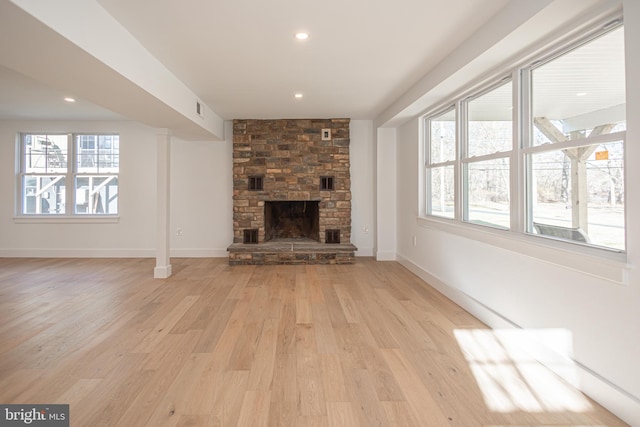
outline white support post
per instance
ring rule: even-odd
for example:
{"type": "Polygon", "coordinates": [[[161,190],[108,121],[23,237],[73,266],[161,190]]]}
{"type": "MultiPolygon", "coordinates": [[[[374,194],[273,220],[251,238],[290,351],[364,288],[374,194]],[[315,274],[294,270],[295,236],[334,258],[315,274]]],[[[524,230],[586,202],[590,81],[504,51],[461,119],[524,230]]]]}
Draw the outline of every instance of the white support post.
{"type": "Polygon", "coordinates": [[[377,128],[376,156],[377,160],[376,193],[376,235],[375,256],[378,261],[396,260],[397,246],[396,208],[396,194],[397,190],[396,183],[396,128],[377,128]]]}
{"type": "Polygon", "coordinates": [[[172,268],[170,262],[170,154],[170,147],[171,137],[170,132],[166,129],[160,129],[157,133],[157,236],[156,259],[156,266],[154,270],[154,278],[158,278],[162,279],[170,277],[172,273],[172,268]]]}

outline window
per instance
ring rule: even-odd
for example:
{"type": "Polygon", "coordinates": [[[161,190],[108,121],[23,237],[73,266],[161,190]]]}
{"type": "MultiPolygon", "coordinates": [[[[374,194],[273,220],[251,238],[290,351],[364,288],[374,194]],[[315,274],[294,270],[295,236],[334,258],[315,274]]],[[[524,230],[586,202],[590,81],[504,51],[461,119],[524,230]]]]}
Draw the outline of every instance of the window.
{"type": "Polygon", "coordinates": [[[607,25],[535,59],[531,66],[511,70],[509,77],[484,86],[453,100],[453,106],[425,117],[423,124],[425,139],[425,211],[428,216],[447,218],[476,225],[487,226],[535,236],[617,251],[625,251],[625,215],[624,156],[626,139],[624,39],[622,25],[607,25]],[[515,191],[520,195],[514,202],[512,195],[515,191]]]}
{"type": "Polygon", "coordinates": [[[19,212],[24,215],[113,215],[118,213],[119,135],[74,135],[41,133],[43,134],[20,134],[20,184],[21,206],[19,212]]]}
{"type": "Polygon", "coordinates": [[[464,198],[463,219],[468,222],[507,229],[510,228],[510,157],[513,149],[512,92],[512,83],[510,81],[464,102],[462,108],[466,107],[466,138],[462,141],[467,144],[463,161],[463,174],[464,198]]]}
{"type": "Polygon", "coordinates": [[[427,214],[449,218],[455,218],[455,193],[454,169],[456,157],[456,112],[453,107],[439,114],[426,120],[428,133],[427,183],[427,214]]]}
{"type": "Polygon", "coordinates": [[[624,150],[626,125],[625,110],[625,85],[623,29],[619,28],[590,39],[525,71],[530,81],[531,114],[529,118],[533,125],[524,149],[527,179],[527,232],[552,238],[570,240],[620,250],[625,250],[624,195],[624,150]]]}

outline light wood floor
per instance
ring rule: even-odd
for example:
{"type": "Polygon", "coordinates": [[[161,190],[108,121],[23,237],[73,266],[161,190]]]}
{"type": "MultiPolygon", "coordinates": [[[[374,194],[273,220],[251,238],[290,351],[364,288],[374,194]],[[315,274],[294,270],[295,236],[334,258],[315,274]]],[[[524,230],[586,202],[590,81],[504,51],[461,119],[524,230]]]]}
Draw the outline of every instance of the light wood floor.
{"type": "Polygon", "coordinates": [[[553,375],[398,264],[359,258],[353,266],[228,266],[225,259],[173,259],[174,276],[166,281],[152,279],[153,259],[96,260],[0,259],[0,403],[70,403],[72,426],[471,426],[622,426],[626,425],[553,375]]]}

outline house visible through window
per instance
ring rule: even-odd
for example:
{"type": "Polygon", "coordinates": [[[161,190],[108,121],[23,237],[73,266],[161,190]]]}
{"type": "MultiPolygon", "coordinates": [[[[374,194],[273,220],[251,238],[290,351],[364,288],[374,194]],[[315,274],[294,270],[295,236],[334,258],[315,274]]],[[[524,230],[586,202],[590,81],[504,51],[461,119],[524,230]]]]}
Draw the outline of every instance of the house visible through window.
{"type": "Polygon", "coordinates": [[[119,135],[74,135],[41,133],[43,134],[22,134],[20,140],[20,214],[27,215],[113,215],[118,213],[119,135]]]}

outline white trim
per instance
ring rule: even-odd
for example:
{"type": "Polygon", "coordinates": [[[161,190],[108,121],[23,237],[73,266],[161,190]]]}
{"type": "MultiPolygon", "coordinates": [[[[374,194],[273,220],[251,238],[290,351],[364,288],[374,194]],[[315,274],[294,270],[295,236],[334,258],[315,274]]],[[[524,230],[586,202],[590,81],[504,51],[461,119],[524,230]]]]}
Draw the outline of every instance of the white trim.
{"type": "Polygon", "coordinates": [[[0,249],[0,257],[5,258],[153,258],[155,255],[155,249],[151,248],[145,249],[124,248],[120,249],[106,248],[72,248],[68,249],[54,248],[12,248],[10,249],[0,249]]]}
{"type": "Polygon", "coordinates": [[[355,257],[372,257],[374,254],[374,248],[372,247],[358,247],[358,248],[355,253],[355,257]]]}
{"type": "MultiPolygon", "coordinates": [[[[109,258],[154,258],[156,253],[155,248],[141,249],[123,248],[72,248],[68,249],[56,248],[16,248],[12,249],[0,249],[0,258],[109,258]]],[[[206,249],[192,248],[183,248],[181,249],[171,248],[171,257],[184,258],[224,258],[228,257],[228,253],[226,249],[211,248],[206,249]]],[[[366,253],[358,256],[367,256],[366,253]]]]}
{"type": "Polygon", "coordinates": [[[378,251],[375,255],[377,261],[395,261],[396,259],[396,253],[394,252],[382,252],[378,251]]]}
{"type": "Polygon", "coordinates": [[[204,249],[202,248],[170,248],[170,256],[178,258],[224,258],[228,257],[228,253],[227,249],[209,248],[204,249]]]}
{"type": "MultiPolygon", "coordinates": [[[[529,342],[525,350],[540,363],[593,399],[610,411],[631,425],[640,425],[640,399],[592,371],[587,367],[564,355],[536,340],[535,342],[529,342]],[[552,363],[561,359],[568,360],[572,368],[569,372],[565,368],[566,364],[552,363]]],[[[399,254],[397,254],[398,262],[425,282],[493,329],[512,329],[523,330],[520,326],[491,309],[472,297],[458,289],[445,283],[408,259],[399,254]]]]}
{"type": "Polygon", "coordinates": [[[425,218],[418,217],[416,221],[420,227],[433,229],[454,234],[518,253],[571,270],[603,279],[619,285],[628,285],[628,271],[635,266],[626,263],[626,254],[551,239],[533,235],[525,235],[521,233],[476,225],[450,220],[443,220],[431,217],[425,218]]]}
{"type": "Polygon", "coordinates": [[[39,215],[22,215],[13,217],[13,222],[17,224],[87,224],[103,224],[118,223],[121,218],[117,215],[109,215],[79,214],[71,216],[67,215],[43,214],[39,215]]]}
{"type": "Polygon", "coordinates": [[[154,278],[159,279],[164,279],[169,278],[172,274],[172,267],[170,263],[169,265],[163,266],[156,266],[154,269],[154,278]]]}

